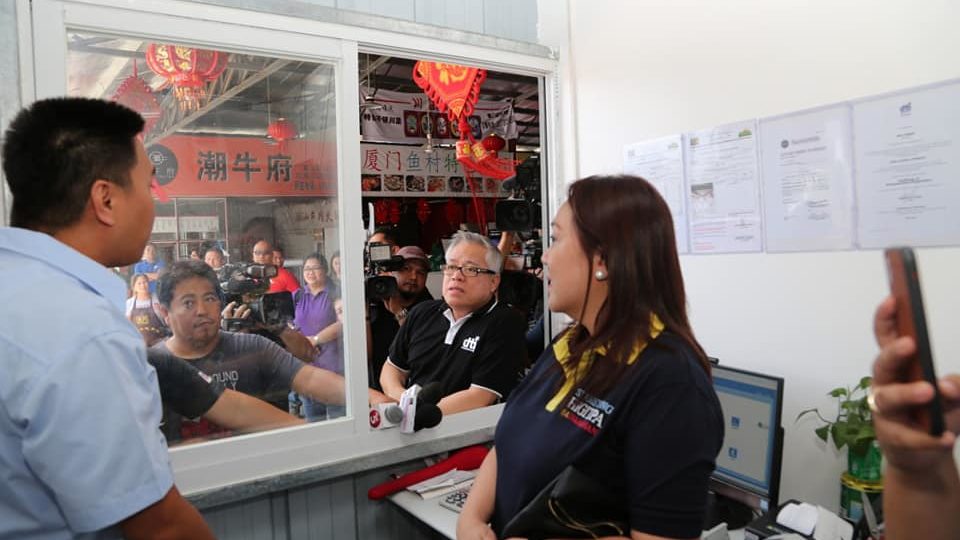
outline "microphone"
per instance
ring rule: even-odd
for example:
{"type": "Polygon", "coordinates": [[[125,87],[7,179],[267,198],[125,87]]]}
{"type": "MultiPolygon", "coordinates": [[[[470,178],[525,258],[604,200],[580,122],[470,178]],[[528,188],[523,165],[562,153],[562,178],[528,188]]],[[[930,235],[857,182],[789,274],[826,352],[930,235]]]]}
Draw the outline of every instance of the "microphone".
{"type": "Polygon", "coordinates": [[[399,425],[403,428],[404,420],[407,416],[406,411],[413,411],[412,418],[406,422],[407,428],[404,432],[410,433],[437,426],[442,420],[442,412],[436,405],[442,397],[442,385],[438,382],[430,382],[421,388],[416,385],[409,390],[408,401],[400,405],[392,403],[388,404],[379,404],[370,409],[369,423],[372,429],[383,429],[395,427],[399,425]]]}
{"type": "Polygon", "coordinates": [[[433,465],[404,475],[396,479],[375,486],[368,491],[368,498],[372,500],[378,500],[393,494],[415,484],[455,469],[462,470],[472,470],[477,468],[481,465],[489,450],[488,448],[482,445],[476,445],[459,450],[451,454],[448,458],[433,465]]]}
{"type": "Polygon", "coordinates": [[[441,421],[443,416],[442,412],[435,404],[427,403],[422,403],[417,406],[415,413],[414,424],[413,428],[415,432],[425,428],[432,428],[438,425],[441,421]]]}
{"type": "Polygon", "coordinates": [[[444,397],[442,385],[438,382],[434,381],[424,385],[417,396],[419,402],[423,402],[435,405],[444,397]]]}

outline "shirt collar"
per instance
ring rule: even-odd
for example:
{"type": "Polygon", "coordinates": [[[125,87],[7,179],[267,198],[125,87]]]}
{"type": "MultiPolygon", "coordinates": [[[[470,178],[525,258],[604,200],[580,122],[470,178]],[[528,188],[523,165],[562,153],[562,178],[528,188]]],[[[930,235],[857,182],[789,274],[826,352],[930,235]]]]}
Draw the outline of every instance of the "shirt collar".
{"type": "MultiPolygon", "coordinates": [[[[573,389],[575,385],[585,377],[596,354],[605,355],[608,348],[602,346],[586,351],[575,366],[569,365],[565,362],[570,354],[569,343],[573,336],[573,332],[568,331],[552,345],[555,358],[562,368],[565,377],[563,385],[545,406],[546,410],[553,412],[573,389]]],[[[628,365],[633,364],[644,350],[649,342],[657,338],[665,328],[663,324],[656,314],[651,314],[649,334],[649,339],[637,343],[627,360],[628,365]]]]}
{"type": "MultiPolygon", "coordinates": [[[[495,308],[498,303],[498,299],[496,295],[494,295],[489,302],[465,316],[463,320],[467,319],[475,314],[488,314],[495,308]]],[[[445,314],[450,321],[453,322],[453,317],[452,310],[444,299],[439,306],[438,310],[445,314]]]]}
{"type": "Polygon", "coordinates": [[[0,249],[12,252],[24,257],[40,261],[58,270],[75,278],[91,290],[109,301],[121,312],[125,309],[126,284],[109,269],[78,251],[47,234],[15,227],[0,227],[0,249]]]}

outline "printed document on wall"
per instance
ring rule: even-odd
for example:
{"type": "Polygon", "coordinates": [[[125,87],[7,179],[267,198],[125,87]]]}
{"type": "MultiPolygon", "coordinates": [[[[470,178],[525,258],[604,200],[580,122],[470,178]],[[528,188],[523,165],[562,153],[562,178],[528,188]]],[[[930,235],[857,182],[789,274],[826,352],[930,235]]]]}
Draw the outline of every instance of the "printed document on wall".
{"type": "Polygon", "coordinates": [[[753,252],[762,250],[762,231],[758,174],[756,122],[751,120],[690,133],[686,137],[685,163],[690,248],[693,253],[753,252]]]}
{"type": "Polygon", "coordinates": [[[624,146],[624,173],[642,177],[651,183],[659,192],[669,206],[673,219],[678,253],[688,253],[687,225],[683,179],[682,135],[674,135],[624,146]]]}
{"type": "Polygon", "coordinates": [[[760,144],[766,250],[772,252],[852,249],[854,241],[851,112],[848,104],[813,111],[760,120],[760,144]]]}
{"type": "Polygon", "coordinates": [[[960,244],[960,82],[946,84],[855,103],[853,109],[859,216],[858,232],[861,247],[878,248],[896,245],[931,246],[960,244]]]}

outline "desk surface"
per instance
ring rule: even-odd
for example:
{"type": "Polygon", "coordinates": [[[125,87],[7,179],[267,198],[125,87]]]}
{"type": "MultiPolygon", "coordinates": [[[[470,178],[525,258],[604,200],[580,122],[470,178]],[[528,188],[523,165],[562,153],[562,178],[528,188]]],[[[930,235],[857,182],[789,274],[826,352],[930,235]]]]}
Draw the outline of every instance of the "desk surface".
{"type": "MultiPolygon", "coordinates": [[[[452,539],[456,539],[456,525],[459,514],[440,506],[439,501],[442,497],[423,499],[419,496],[409,491],[404,490],[389,497],[390,501],[446,537],[452,539]]],[[[744,540],[744,530],[734,530],[729,532],[729,540],[744,540]]]]}
{"type": "Polygon", "coordinates": [[[404,490],[389,497],[390,501],[446,537],[452,539],[456,538],[456,525],[459,514],[440,506],[438,501],[443,497],[424,499],[412,492],[404,490]]]}

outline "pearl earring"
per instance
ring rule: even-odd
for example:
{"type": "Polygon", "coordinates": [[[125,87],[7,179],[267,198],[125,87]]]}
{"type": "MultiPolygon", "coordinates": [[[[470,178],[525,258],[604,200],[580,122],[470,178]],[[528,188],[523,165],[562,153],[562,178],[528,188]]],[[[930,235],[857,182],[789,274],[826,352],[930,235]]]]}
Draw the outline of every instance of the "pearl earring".
{"type": "Polygon", "coordinates": [[[596,280],[601,281],[603,281],[607,279],[607,274],[602,270],[597,270],[594,275],[595,275],[596,280]]]}

